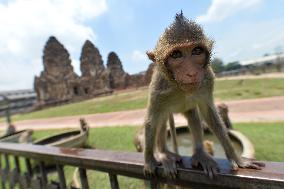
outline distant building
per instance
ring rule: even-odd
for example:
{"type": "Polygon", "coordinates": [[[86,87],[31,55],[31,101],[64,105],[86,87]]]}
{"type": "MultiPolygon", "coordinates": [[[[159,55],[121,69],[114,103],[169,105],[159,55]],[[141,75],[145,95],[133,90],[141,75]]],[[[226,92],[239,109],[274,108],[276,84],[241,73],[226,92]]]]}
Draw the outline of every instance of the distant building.
{"type": "Polygon", "coordinates": [[[261,57],[256,58],[243,61],[240,61],[240,65],[241,64],[246,66],[247,65],[260,65],[269,63],[274,64],[279,62],[280,61],[284,61],[284,53],[280,54],[274,54],[261,57]]]}
{"type": "Polygon", "coordinates": [[[225,71],[217,74],[216,73],[217,77],[232,76],[242,75],[251,74],[255,74],[255,75],[264,73],[275,72],[281,72],[284,67],[284,53],[280,53],[282,54],[274,54],[247,60],[241,61],[240,60],[240,64],[243,66],[239,69],[229,71],[225,71]]]}
{"type": "Polygon", "coordinates": [[[36,93],[32,90],[15,90],[11,91],[4,91],[0,92],[0,114],[1,116],[5,115],[5,111],[9,105],[10,113],[16,113],[25,112],[33,109],[34,106],[36,102],[36,93]]]}

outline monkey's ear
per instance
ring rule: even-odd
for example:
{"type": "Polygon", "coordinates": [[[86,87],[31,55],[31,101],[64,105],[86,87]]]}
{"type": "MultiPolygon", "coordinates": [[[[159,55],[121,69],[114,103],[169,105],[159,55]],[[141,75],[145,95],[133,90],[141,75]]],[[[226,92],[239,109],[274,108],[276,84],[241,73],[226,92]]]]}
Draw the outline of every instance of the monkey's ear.
{"type": "Polygon", "coordinates": [[[154,63],[155,61],[155,54],[151,51],[147,51],[146,53],[149,59],[153,61],[154,63]]]}

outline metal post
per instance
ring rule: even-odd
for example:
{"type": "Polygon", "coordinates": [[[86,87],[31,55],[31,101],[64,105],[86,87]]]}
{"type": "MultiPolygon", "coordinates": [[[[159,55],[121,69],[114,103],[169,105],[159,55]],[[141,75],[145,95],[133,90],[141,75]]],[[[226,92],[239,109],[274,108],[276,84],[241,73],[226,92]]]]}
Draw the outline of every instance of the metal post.
{"type": "Polygon", "coordinates": [[[47,187],[48,182],[47,175],[45,168],[44,162],[41,161],[39,164],[40,172],[41,176],[41,180],[42,186],[44,189],[48,188],[47,187]]]}
{"type": "Polygon", "coordinates": [[[12,184],[10,182],[11,178],[10,180],[10,167],[9,158],[8,154],[4,154],[5,163],[6,165],[5,169],[6,181],[8,181],[9,185],[9,188],[12,189],[12,184]]]}
{"type": "Polygon", "coordinates": [[[26,166],[27,174],[30,180],[32,178],[33,174],[32,168],[30,160],[31,159],[25,158],[25,162],[26,166]]]}
{"type": "Polygon", "coordinates": [[[3,177],[4,171],[5,168],[3,167],[2,160],[2,154],[0,154],[0,164],[1,178],[1,188],[4,189],[5,189],[5,182],[3,177]]]}
{"type": "Polygon", "coordinates": [[[62,165],[57,164],[56,166],[59,178],[60,185],[60,189],[66,189],[67,188],[66,183],[65,175],[64,174],[64,170],[62,165]]]}
{"type": "Polygon", "coordinates": [[[117,177],[117,175],[109,173],[109,178],[111,186],[112,189],[119,189],[119,185],[117,177]]]}
{"type": "Polygon", "coordinates": [[[87,176],[86,169],[80,168],[79,167],[79,172],[81,184],[81,188],[84,189],[89,189],[89,186],[87,176]]]}

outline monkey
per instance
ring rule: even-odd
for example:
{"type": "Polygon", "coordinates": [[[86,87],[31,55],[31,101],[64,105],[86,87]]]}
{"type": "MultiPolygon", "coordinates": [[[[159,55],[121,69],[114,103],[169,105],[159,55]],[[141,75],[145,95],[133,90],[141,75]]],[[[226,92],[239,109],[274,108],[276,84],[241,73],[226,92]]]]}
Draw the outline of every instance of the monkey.
{"type": "MultiPolygon", "coordinates": [[[[177,140],[176,129],[175,125],[174,118],[173,114],[170,114],[169,117],[168,123],[169,127],[169,131],[173,148],[173,152],[174,152],[177,154],[179,154],[177,140]]],[[[139,152],[143,152],[144,148],[144,129],[142,126],[136,133],[133,142],[138,153],[139,152]]],[[[181,187],[177,186],[160,183],[158,188],[169,189],[182,189],[181,187]]],[[[147,186],[147,182],[145,182],[145,186],[147,186]]]]}
{"type": "Polygon", "coordinates": [[[174,118],[173,114],[170,114],[169,117],[169,121],[170,133],[171,139],[173,150],[174,153],[179,154],[177,140],[176,128],[175,125],[174,118]]]}
{"type": "MultiPolygon", "coordinates": [[[[177,141],[176,130],[174,120],[173,114],[170,114],[169,117],[168,123],[170,128],[170,132],[171,140],[173,148],[173,151],[178,154],[178,146],[177,141]]],[[[142,128],[139,128],[135,135],[133,142],[137,152],[143,152],[144,148],[144,127],[140,127],[142,128]]]]}
{"type": "Polygon", "coordinates": [[[137,131],[134,137],[133,142],[133,143],[135,147],[137,152],[143,152],[144,150],[144,143],[145,145],[144,138],[144,128],[142,127],[140,127],[137,131]]]}
{"type": "Polygon", "coordinates": [[[217,108],[219,114],[224,124],[227,129],[233,129],[233,127],[230,119],[228,113],[229,113],[229,109],[227,105],[224,103],[222,103],[218,105],[217,108]]]}
{"type": "Polygon", "coordinates": [[[213,156],[214,154],[214,142],[209,140],[205,140],[203,143],[205,149],[209,155],[213,156]]]}
{"type": "MultiPolygon", "coordinates": [[[[233,127],[230,119],[228,114],[229,112],[229,110],[228,106],[224,103],[222,103],[217,105],[217,110],[220,116],[220,117],[223,122],[225,126],[225,128],[229,129],[233,129],[233,127]]],[[[204,131],[210,131],[208,126],[204,119],[203,118],[201,124],[204,131]]]]}
{"type": "Polygon", "coordinates": [[[262,163],[252,160],[243,159],[237,155],[231,143],[223,122],[221,120],[214,104],[213,94],[214,86],[214,74],[210,65],[210,59],[214,42],[205,35],[200,25],[193,21],[190,21],[181,13],[176,15],[174,22],[166,29],[159,39],[154,50],[147,52],[148,57],[156,64],[149,88],[147,107],[144,123],[144,175],[151,177],[156,175],[156,169],[160,162],[163,168],[163,176],[170,178],[175,178],[177,174],[177,163],[181,160],[180,156],[168,150],[166,143],[166,123],[171,113],[182,113],[185,117],[190,127],[193,143],[193,153],[191,160],[194,167],[201,165],[205,174],[212,178],[217,174],[219,168],[216,162],[209,154],[205,152],[203,144],[203,134],[200,122],[199,113],[200,112],[224,148],[226,156],[235,170],[237,167],[244,168],[261,169],[262,163]]]}
{"type": "MultiPolygon", "coordinates": [[[[228,106],[224,103],[222,103],[217,105],[217,109],[221,119],[225,125],[226,128],[229,129],[233,129],[231,122],[231,121],[228,114],[229,110],[228,106]]],[[[173,152],[177,153],[178,154],[179,153],[178,148],[177,140],[176,129],[175,125],[174,118],[173,114],[170,114],[169,117],[168,124],[169,122],[170,134],[171,140],[173,148],[173,152]]],[[[137,152],[143,152],[144,148],[144,129],[142,126],[135,134],[133,142],[137,152]]],[[[213,152],[213,143],[204,141],[204,146],[208,146],[208,148],[207,152],[211,155],[215,154],[210,152],[213,152]],[[210,150],[209,148],[210,145],[210,150]]],[[[209,129],[207,123],[203,120],[202,119],[201,126],[204,131],[209,131],[209,129]]]]}

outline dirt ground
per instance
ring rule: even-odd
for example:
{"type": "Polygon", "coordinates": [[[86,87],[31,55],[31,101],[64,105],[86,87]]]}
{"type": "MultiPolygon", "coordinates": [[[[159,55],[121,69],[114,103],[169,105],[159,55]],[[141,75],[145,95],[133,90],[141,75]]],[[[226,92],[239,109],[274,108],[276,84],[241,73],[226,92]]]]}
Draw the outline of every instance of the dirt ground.
{"type": "Polygon", "coordinates": [[[277,73],[269,73],[257,75],[246,75],[232,76],[217,78],[219,80],[227,80],[242,79],[254,79],[269,78],[284,78],[284,72],[278,72],[280,73],[275,72],[277,73]]]}
{"type": "MultiPolygon", "coordinates": [[[[18,129],[33,129],[37,130],[42,129],[51,129],[72,128],[79,127],[79,118],[85,118],[91,127],[98,127],[115,126],[130,125],[137,126],[142,125],[145,113],[145,109],[141,109],[137,110],[116,112],[97,114],[77,116],[43,119],[20,121],[14,123],[18,129]]],[[[230,110],[229,115],[233,122],[271,122],[284,121],[284,96],[276,97],[256,99],[244,100],[231,101],[223,102],[228,105],[230,110]]],[[[177,125],[182,125],[186,124],[185,119],[180,115],[175,115],[175,121],[177,125]]],[[[5,129],[5,124],[0,124],[0,129],[5,129]]]]}

